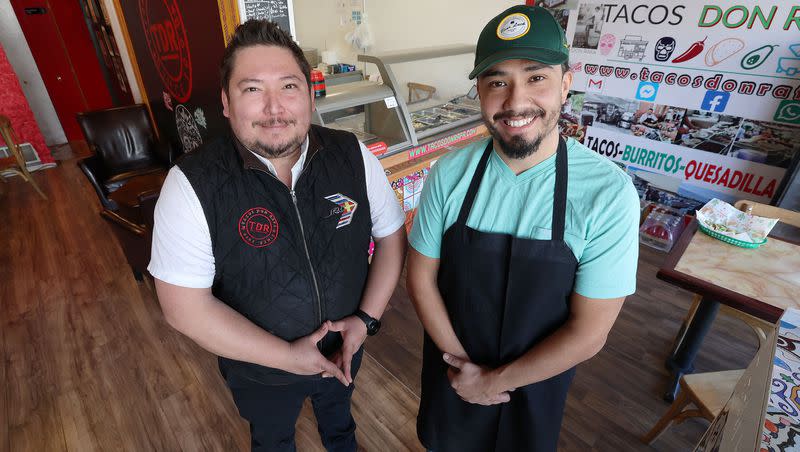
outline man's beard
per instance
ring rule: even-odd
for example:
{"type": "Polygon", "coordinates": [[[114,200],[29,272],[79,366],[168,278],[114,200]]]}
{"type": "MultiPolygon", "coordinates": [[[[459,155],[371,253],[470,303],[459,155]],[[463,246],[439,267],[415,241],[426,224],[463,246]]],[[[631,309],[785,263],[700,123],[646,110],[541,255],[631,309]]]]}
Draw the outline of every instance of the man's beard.
{"type": "Polygon", "coordinates": [[[484,116],[484,121],[490,133],[500,146],[503,153],[510,158],[521,160],[526,158],[535,153],[539,148],[544,138],[550,134],[557,125],[557,121],[560,110],[546,113],[543,109],[534,109],[519,113],[511,111],[505,111],[494,115],[491,122],[484,116]],[[494,127],[493,123],[512,118],[527,117],[534,116],[534,120],[543,120],[542,130],[536,137],[531,140],[527,140],[519,135],[513,135],[509,140],[502,137],[498,130],[494,127]]]}
{"type": "MultiPolygon", "coordinates": [[[[277,145],[266,143],[256,140],[250,142],[244,143],[247,148],[253,152],[265,158],[276,158],[283,157],[302,145],[306,138],[308,131],[307,129],[305,132],[298,134],[285,143],[277,145]]],[[[266,127],[278,124],[289,125],[293,125],[297,122],[293,120],[276,119],[266,121],[256,121],[252,123],[252,127],[266,127]]]]}

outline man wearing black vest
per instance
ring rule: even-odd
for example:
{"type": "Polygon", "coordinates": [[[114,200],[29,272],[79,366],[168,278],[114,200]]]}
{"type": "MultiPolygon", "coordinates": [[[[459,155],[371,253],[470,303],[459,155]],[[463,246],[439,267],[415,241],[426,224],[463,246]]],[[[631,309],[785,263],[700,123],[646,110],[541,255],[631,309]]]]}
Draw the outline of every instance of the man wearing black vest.
{"type": "Polygon", "coordinates": [[[377,332],[380,318],[400,275],[405,251],[404,217],[378,160],[350,133],[310,125],[314,102],[308,62],[290,36],[269,22],[249,21],[238,27],[224,54],[221,69],[223,115],[229,118],[232,134],[217,139],[184,156],[167,177],[156,208],[150,272],[155,278],[159,300],[168,323],[219,357],[219,366],[241,415],[250,422],[252,450],[295,451],[294,426],[304,400],[310,396],[324,445],[330,451],[356,451],[355,424],[349,410],[354,378],[360,364],[364,338],[377,332]],[[367,259],[371,236],[376,244],[371,265],[367,259]]]}

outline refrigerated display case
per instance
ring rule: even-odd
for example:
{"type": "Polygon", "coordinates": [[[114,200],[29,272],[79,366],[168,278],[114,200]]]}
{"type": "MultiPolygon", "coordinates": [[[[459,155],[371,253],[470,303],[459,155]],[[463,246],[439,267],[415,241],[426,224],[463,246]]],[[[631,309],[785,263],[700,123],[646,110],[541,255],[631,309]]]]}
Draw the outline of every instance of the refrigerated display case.
{"type": "MultiPolygon", "coordinates": [[[[358,61],[375,65],[381,76],[382,83],[366,80],[329,86],[325,97],[316,99],[316,108],[313,119],[315,124],[352,132],[367,146],[377,145],[383,149],[383,156],[387,157],[461,131],[480,122],[480,108],[474,90],[443,103],[428,102],[418,105],[416,112],[410,109],[403,95],[405,88],[399,84],[392,69],[392,64],[397,64],[474,53],[475,45],[451,45],[386,53],[379,55],[358,55],[358,61]]],[[[409,159],[413,159],[415,154],[409,154],[409,159]]]]}

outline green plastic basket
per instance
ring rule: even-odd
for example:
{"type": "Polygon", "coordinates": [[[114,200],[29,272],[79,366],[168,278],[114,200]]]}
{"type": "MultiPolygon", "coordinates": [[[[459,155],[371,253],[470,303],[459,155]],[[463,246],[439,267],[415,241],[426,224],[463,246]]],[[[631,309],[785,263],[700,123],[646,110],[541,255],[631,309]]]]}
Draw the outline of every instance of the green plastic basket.
{"type": "Polygon", "coordinates": [[[732,238],[723,234],[717,232],[704,226],[703,224],[698,222],[699,229],[706,234],[714,238],[735,246],[752,249],[757,248],[761,245],[767,242],[766,238],[760,242],[747,242],[732,238]]]}

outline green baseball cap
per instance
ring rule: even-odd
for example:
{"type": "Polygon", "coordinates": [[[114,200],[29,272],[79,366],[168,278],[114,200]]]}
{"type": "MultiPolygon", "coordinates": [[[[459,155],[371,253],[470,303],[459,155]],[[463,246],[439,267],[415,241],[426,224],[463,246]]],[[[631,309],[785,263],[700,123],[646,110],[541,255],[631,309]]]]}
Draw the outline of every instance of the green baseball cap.
{"type": "Polygon", "coordinates": [[[518,5],[506,10],[491,20],[480,33],[476,50],[475,66],[468,78],[473,79],[498,62],[513,59],[527,59],[551,65],[559,65],[568,60],[569,48],[564,31],[548,10],[541,7],[518,5]]]}

